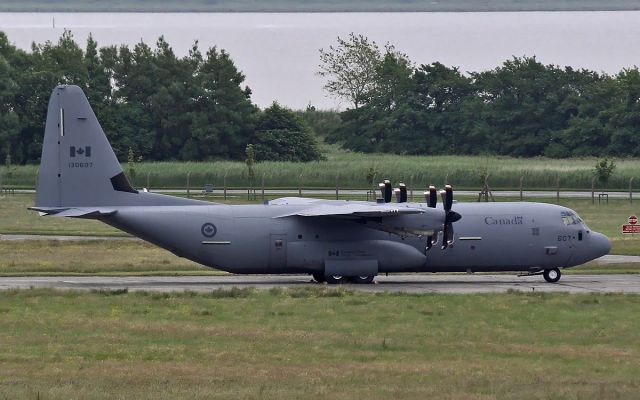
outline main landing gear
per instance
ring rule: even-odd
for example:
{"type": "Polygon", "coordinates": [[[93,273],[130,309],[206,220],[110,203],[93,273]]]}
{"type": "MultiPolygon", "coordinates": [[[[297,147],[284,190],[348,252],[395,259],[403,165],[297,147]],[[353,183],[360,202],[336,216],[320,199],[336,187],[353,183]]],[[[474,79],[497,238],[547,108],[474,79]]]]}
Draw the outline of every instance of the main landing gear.
{"type": "Polygon", "coordinates": [[[375,276],[355,276],[351,277],[339,276],[326,276],[321,273],[313,273],[312,275],[315,281],[319,283],[327,282],[329,284],[340,284],[349,282],[355,284],[369,284],[373,282],[375,276]]]}
{"type": "Polygon", "coordinates": [[[543,275],[544,279],[548,282],[551,283],[555,283],[559,281],[561,277],[561,272],[558,268],[554,268],[552,269],[548,269],[544,270],[543,275]]]}
{"type": "Polygon", "coordinates": [[[550,269],[546,269],[543,271],[530,272],[525,274],[517,275],[520,276],[524,276],[543,275],[543,276],[545,280],[546,281],[550,283],[555,283],[559,281],[561,277],[561,272],[559,268],[552,268],[550,269]]]}

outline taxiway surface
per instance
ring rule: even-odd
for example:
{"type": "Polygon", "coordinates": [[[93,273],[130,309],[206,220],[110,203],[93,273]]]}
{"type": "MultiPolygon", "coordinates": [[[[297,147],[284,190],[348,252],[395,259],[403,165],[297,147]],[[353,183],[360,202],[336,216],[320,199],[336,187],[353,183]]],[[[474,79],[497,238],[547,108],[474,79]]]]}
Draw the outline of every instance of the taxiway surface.
{"type": "MultiPolygon", "coordinates": [[[[473,275],[451,274],[404,274],[400,275],[378,276],[374,285],[342,285],[347,288],[369,292],[442,293],[498,293],[512,290],[526,292],[610,293],[640,293],[640,274],[603,275],[564,275],[559,283],[553,284],[545,282],[541,276],[518,277],[513,275],[489,275],[481,274],[473,275]]],[[[127,289],[131,291],[209,291],[222,289],[241,288],[269,289],[276,287],[289,288],[316,285],[309,276],[301,275],[254,275],[250,276],[230,275],[221,276],[149,277],[115,277],[93,276],[74,277],[64,276],[38,277],[0,277],[0,290],[14,289],[45,288],[88,290],[108,290],[127,289]]]]}

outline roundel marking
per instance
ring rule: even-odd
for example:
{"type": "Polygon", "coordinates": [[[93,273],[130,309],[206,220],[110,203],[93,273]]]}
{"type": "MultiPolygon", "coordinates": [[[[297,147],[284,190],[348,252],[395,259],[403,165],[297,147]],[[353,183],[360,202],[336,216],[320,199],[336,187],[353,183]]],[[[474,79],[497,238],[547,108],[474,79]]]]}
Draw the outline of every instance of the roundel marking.
{"type": "Polygon", "coordinates": [[[206,223],[202,225],[201,230],[202,235],[208,238],[210,238],[216,235],[217,231],[217,229],[215,225],[211,223],[206,223]]]}

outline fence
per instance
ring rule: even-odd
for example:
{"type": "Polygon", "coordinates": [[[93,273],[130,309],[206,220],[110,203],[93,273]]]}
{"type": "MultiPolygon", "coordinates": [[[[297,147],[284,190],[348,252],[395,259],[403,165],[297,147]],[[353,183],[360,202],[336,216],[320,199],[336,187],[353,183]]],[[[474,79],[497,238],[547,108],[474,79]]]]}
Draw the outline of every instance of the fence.
{"type": "MultiPolygon", "coordinates": [[[[183,184],[167,186],[165,177],[161,174],[155,174],[149,171],[141,176],[128,174],[133,186],[138,187],[142,186],[148,190],[163,191],[171,189],[175,191],[184,191],[187,196],[209,195],[220,196],[225,199],[232,195],[236,196],[240,193],[246,193],[247,199],[252,200],[266,200],[267,194],[292,194],[302,197],[309,195],[319,195],[336,199],[360,197],[372,201],[377,195],[377,180],[381,180],[375,173],[369,186],[354,187],[350,185],[341,185],[341,178],[340,174],[335,175],[333,185],[307,185],[304,173],[298,174],[295,185],[289,186],[269,186],[268,178],[266,174],[259,175],[259,184],[253,183],[246,179],[243,185],[238,185],[237,178],[233,180],[234,185],[228,185],[227,173],[221,177],[222,182],[217,183],[208,176],[200,174],[194,180],[194,174],[190,171],[185,174],[183,184]]],[[[7,175],[4,171],[0,171],[0,193],[5,195],[10,194],[15,194],[16,189],[32,189],[36,187],[38,172],[37,168],[31,178],[32,185],[25,186],[23,181],[21,186],[12,184],[16,179],[11,175],[7,175]]],[[[412,175],[405,182],[408,188],[408,197],[410,201],[423,201],[423,192],[428,186],[423,176],[416,177],[412,175]]],[[[579,190],[583,192],[590,192],[592,203],[599,202],[608,202],[610,194],[615,193],[615,198],[621,198],[622,191],[607,192],[596,185],[596,178],[591,178],[591,188],[579,190]]],[[[509,197],[518,198],[522,201],[527,197],[536,197],[535,191],[540,191],[539,187],[528,188],[530,192],[526,194],[526,176],[520,175],[517,194],[511,190],[507,190],[509,197]]],[[[490,178],[486,177],[485,181],[477,193],[478,201],[487,201],[492,200],[493,193],[489,184],[490,178]]],[[[561,202],[561,192],[568,193],[567,187],[562,187],[562,180],[559,174],[555,180],[554,190],[557,203],[561,202]]],[[[634,202],[634,177],[629,177],[627,189],[623,192],[630,203],[634,202]]],[[[464,191],[466,196],[473,195],[473,187],[456,188],[458,192],[464,191]]],[[[449,176],[445,174],[444,181],[445,185],[449,183],[449,176]]],[[[394,180],[395,185],[401,180],[394,180]]],[[[281,183],[281,178],[276,180],[281,183]]],[[[545,192],[550,192],[548,187],[545,192]]]]}

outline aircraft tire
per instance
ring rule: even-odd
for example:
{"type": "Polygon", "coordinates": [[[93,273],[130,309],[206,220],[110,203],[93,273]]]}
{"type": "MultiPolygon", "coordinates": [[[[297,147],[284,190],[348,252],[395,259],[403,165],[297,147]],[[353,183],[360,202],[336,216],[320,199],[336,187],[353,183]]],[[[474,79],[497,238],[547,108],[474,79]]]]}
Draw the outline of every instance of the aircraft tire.
{"type": "Polygon", "coordinates": [[[322,273],[313,273],[312,275],[314,279],[317,283],[324,283],[325,281],[325,275],[322,273]]]}
{"type": "Polygon", "coordinates": [[[561,277],[561,272],[558,268],[554,268],[552,269],[548,269],[544,271],[543,276],[546,281],[550,283],[555,283],[559,281],[561,277]]]}
{"type": "Polygon", "coordinates": [[[325,276],[325,281],[329,284],[341,284],[345,282],[345,277],[341,276],[325,276]]]}
{"type": "Polygon", "coordinates": [[[354,276],[349,278],[350,282],[356,284],[368,284],[372,283],[375,277],[376,276],[354,276]]]}

